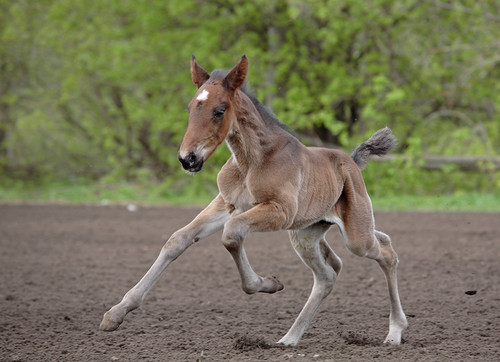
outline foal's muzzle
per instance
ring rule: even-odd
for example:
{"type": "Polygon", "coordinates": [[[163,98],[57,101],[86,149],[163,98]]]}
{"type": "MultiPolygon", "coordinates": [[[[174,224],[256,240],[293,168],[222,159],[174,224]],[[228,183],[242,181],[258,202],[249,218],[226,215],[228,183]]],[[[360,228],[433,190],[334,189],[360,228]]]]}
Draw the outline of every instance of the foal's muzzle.
{"type": "Polygon", "coordinates": [[[185,158],[182,158],[180,154],[178,154],[178,158],[181,163],[183,168],[188,171],[191,172],[197,172],[201,170],[204,162],[202,157],[197,157],[195,153],[194,152],[190,152],[185,158]]]}

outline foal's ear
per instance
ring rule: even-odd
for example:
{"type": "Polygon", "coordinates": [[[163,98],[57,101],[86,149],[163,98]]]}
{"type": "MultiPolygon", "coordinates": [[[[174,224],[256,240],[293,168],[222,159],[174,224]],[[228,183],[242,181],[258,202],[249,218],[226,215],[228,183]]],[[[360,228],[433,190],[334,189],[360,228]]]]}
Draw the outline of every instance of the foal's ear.
{"type": "Polygon", "coordinates": [[[246,56],[247,55],[243,55],[239,62],[235,66],[227,75],[223,81],[224,86],[231,92],[233,92],[241,87],[244,83],[247,75],[248,67],[248,60],[246,56]]]}
{"type": "Polygon", "coordinates": [[[197,63],[194,55],[192,55],[191,62],[191,71],[192,79],[193,83],[197,85],[198,89],[199,88],[209,79],[210,75],[197,63]]]}

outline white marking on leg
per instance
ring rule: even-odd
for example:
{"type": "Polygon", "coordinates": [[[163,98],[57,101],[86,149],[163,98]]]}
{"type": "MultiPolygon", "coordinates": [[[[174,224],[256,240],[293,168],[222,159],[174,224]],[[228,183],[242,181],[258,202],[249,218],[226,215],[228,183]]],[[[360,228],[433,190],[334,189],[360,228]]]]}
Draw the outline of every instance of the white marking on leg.
{"type": "Polygon", "coordinates": [[[196,99],[199,101],[203,101],[207,100],[209,93],[205,88],[198,96],[196,99]]]}

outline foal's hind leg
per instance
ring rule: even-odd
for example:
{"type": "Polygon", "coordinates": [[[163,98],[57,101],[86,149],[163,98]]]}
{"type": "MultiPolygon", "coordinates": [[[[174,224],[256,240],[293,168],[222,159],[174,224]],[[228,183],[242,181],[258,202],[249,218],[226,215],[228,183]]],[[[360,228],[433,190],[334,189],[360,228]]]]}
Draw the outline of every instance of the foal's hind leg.
{"type": "Polygon", "coordinates": [[[391,305],[390,312],[390,325],[389,332],[384,342],[397,345],[401,343],[402,332],[406,329],[408,325],[407,320],[402,308],[399,295],[397,281],[397,273],[398,257],[395,251],[393,250],[389,236],[379,231],[375,231],[375,236],[380,244],[380,254],[374,258],[379,264],[385,275],[388,287],[391,305]]]}
{"type": "Polygon", "coordinates": [[[330,225],[324,225],[316,224],[305,229],[289,231],[290,239],[295,250],[304,264],[312,270],[314,278],[314,284],[310,296],[296,320],[288,332],[278,343],[286,345],[296,345],[311,322],[321,303],[331,291],[337,276],[342,268],[342,262],[328,245],[324,237],[330,225]]]}
{"type": "Polygon", "coordinates": [[[347,247],[354,254],[376,260],[383,271],[387,282],[390,300],[390,325],[389,332],[384,342],[387,343],[397,345],[401,343],[402,333],[408,326],[407,320],[402,308],[399,295],[397,281],[397,274],[398,256],[392,247],[390,238],[384,233],[374,230],[371,207],[364,209],[361,207],[355,209],[344,206],[344,212],[343,222],[338,222],[347,247]]]}

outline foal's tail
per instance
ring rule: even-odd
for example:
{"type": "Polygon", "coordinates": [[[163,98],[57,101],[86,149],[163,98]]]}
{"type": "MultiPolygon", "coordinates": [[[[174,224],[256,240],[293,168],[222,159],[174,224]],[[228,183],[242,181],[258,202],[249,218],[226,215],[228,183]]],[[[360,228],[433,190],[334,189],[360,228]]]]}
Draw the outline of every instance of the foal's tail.
{"type": "Polygon", "coordinates": [[[368,160],[371,155],[377,155],[381,156],[391,151],[396,145],[397,141],[390,128],[386,127],[379,130],[372,135],[371,138],[366,141],[361,143],[353,152],[351,155],[351,157],[355,162],[362,171],[367,164],[368,160]]]}

